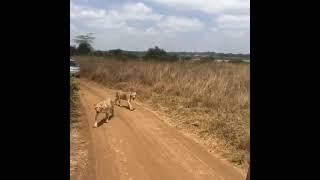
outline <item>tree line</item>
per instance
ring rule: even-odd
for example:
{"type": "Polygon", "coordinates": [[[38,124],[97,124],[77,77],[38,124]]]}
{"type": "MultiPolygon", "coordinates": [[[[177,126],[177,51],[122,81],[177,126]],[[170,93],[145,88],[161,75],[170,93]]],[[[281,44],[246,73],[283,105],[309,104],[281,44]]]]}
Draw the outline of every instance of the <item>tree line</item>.
{"type": "Polygon", "coordinates": [[[72,40],[78,45],[74,46],[70,46],[70,56],[79,55],[107,56],[112,57],[116,57],[120,59],[131,59],[154,60],[169,61],[186,60],[190,60],[195,55],[206,56],[201,58],[201,60],[205,60],[209,61],[219,59],[239,60],[246,59],[250,59],[250,55],[242,54],[233,54],[229,53],[225,54],[224,53],[206,52],[197,53],[187,52],[167,52],[163,49],[156,46],[153,48],[149,48],[146,52],[128,51],[123,50],[119,49],[114,49],[107,51],[93,50],[92,44],[95,38],[92,33],[89,33],[85,35],[74,36],[76,37],[72,40]]]}

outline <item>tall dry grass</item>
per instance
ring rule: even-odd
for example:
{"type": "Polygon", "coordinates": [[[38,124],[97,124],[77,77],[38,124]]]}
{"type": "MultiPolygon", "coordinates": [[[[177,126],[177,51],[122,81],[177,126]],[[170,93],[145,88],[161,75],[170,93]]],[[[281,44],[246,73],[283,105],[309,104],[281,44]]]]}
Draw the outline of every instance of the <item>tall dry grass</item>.
{"type": "Polygon", "coordinates": [[[150,102],[156,109],[161,109],[168,114],[179,127],[195,132],[201,138],[207,142],[215,141],[211,148],[220,149],[226,158],[235,163],[246,166],[249,162],[249,139],[250,135],[249,126],[249,110],[250,78],[249,80],[250,69],[248,64],[219,63],[209,62],[202,63],[158,62],[132,61],[120,61],[116,59],[99,57],[75,57],[79,60],[81,68],[81,76],[93,80],[111,88],[127,90],[131,89],[136,90],[141,101],[150,102]]]}
{"type": "Polygon", "coordinates": [[[78,81],[73,77],[70,77],[70,111],[71,119],[69,120],[74,120],[75,114],[77,108],[79,97],[78,95],[79,87],[78,81]]]}
{"type": "Polygon", "coordinates": [[[77,79],[71,76],[70,81],[70,176],[71,180],[73,179],[77,179],[77,177],[79,177],[81,173],[84,173],[84,171],[87,165],[88,159],[88,151],[87,147],[88,143],[88,139],[85,135],[84,130],[85,132],[85,122],[81,121],[80,116],[81,118],[81,115],[79,111],[79,93],[78,95],[79,87],[79,83],[77,79]]]}

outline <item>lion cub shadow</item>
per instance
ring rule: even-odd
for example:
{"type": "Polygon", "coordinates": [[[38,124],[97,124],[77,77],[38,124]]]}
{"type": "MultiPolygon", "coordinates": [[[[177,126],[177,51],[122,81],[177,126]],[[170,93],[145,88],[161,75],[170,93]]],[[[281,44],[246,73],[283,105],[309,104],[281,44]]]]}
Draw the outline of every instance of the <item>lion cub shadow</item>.
{"type": "MultiPolygon", "coordinates": [[[[130,110],[130,107],[127,105],[116,105],[119,107],[124,108],[128,110],[130,110]]],[[[133,106],[133,110],[135,110],[135,108],[133,106]]]]}

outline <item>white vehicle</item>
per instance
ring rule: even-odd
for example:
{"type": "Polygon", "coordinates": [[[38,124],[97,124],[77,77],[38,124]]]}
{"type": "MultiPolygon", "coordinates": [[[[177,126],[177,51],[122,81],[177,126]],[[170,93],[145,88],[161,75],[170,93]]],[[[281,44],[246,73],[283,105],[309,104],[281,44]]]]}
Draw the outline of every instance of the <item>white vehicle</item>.
{"type": "Polygon", "coordinates": [[[80,75],[80,67],[76,62],[75,60],[71,59],[70,60],[70,75],[73,76],[79,77],[80,75]]]}

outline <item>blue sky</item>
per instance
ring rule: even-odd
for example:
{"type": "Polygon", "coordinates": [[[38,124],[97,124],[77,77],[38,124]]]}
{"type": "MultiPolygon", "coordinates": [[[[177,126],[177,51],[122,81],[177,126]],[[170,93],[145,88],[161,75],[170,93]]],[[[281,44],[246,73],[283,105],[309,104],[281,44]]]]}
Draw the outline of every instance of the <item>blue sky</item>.
{"type": "Polygon", "coordinates": [[[229,53],[250,53],[250,0],[137,0],[70,0],[70,41],[72,45],[73,36],[89,33],[93,33],[96,38],[93,45],[94,49],[105,50],[120,48],[126,50],[135,50],[144,51],[151,47],[157,46],[168,51],[211,51],[229,53]]]}

